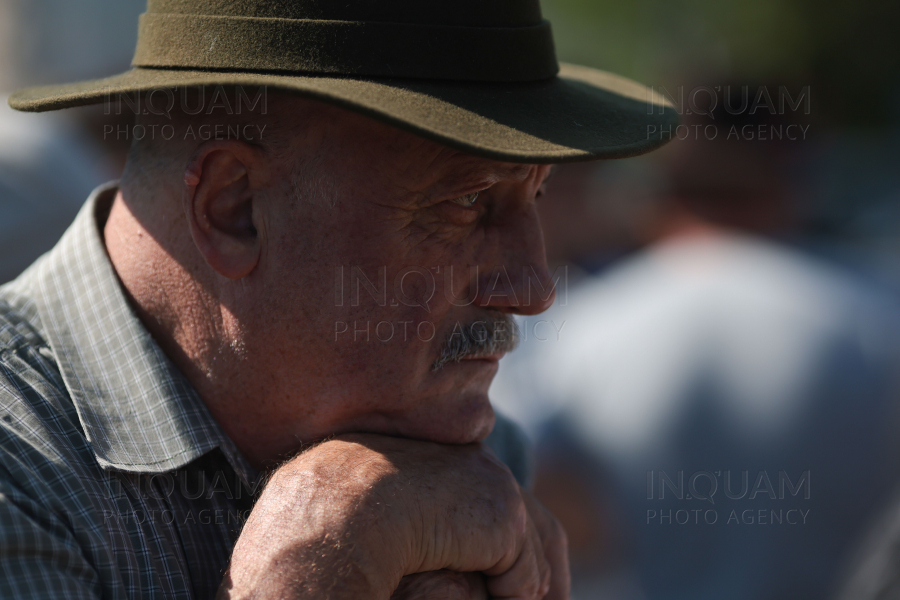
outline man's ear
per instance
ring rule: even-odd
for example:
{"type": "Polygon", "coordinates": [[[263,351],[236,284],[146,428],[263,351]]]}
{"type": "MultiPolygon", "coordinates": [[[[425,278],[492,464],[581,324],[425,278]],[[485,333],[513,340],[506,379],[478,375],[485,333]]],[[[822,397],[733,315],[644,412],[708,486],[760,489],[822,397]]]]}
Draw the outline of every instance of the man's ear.
{"type": "Polygon", "coordinates": [[[186,192],[184,196],[184,207],[194,243],[208,264],[219,274],[230,279],[238,279],[249,275],[259,262],[262,246],[260,226],[262,221],[259,214],[260,185],[265,181],[265,162],[259,149],[240,141],[213,141],[201,145],[193,155],[185,173],[186,192]]]}

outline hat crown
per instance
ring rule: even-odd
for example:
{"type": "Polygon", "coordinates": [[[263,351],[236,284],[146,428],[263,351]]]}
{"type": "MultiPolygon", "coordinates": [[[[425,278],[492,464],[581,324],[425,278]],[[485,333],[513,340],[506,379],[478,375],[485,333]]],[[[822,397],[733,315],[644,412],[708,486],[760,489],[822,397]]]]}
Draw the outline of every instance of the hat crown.
{"type": "Polygon", "coordinates": [[[421,0],[286,0],[148,0],[148,13],[190,14],[194,15],[341,21],[383,22],[473,27],[527,27],[540,24],[543,20],[538,0],[456,0],[449,2],[421,0]]]}
{"type": "Polygon", "coordinates": [[[549,23],[541,18],[538,0],[457,0],[453,3],[418,0],[148,0],[148,12],[141,16],[138,43],[132,64],[136,67],[295,73],[336,76],[499,82],[548,80],[559,72],[549,23]]]}

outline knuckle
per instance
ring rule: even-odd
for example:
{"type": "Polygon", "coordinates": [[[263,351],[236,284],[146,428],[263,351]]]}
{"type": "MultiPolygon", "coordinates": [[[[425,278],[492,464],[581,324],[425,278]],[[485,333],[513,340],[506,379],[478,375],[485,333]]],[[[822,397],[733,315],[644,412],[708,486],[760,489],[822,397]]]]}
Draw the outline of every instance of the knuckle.
{"type": "Polygon", "coordinates": [[[548,594],[551,588],[552,574],[550,565],[545,560],[543,567],[540,571],[540,579],[538,593],[538,598],[542,598],[548,594]]]}
{"type": "MultiPolygon", "coordinates": [[[[546,593],[544,586],[544,577],[534,572],[534,576],[529,581],[527,585],[523,591],[526,598],[533,598],[537,600],[541,599],[546,593]]],[[[546,588],[549,589],[549,584],[546,588]]]]}
{"type": "Polygon", "coordinates": [[[512,538],[516,540],[522,540],[528,535],[529,529],[529,513],[524,503],[518,494],[511,492],[497,495],[493,502],[494,520],[503,527],[512,538]]]}

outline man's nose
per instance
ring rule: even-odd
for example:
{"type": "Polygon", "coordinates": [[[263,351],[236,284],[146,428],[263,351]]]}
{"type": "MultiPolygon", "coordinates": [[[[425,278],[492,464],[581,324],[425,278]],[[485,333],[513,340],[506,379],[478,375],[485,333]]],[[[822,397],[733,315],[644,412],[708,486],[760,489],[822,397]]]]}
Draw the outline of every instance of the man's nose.
{"type": "Polygon", "coordinates": [[[483,266],[479,277],[476,304],[514,314],[531,315],[542,313],[551,306],[556,296],[555,283],[548,266],[541,227],[537,212],[533,204],[521,209],[498,228],[499,237],[497,243],[494,260],[483,266]]]}

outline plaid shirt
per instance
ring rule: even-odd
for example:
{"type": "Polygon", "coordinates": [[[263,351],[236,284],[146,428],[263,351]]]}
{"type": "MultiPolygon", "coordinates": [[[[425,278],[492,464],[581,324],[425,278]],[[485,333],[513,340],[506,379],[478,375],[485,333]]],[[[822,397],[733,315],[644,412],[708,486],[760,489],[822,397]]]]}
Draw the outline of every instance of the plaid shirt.
{"type": "MultiPolygon", "coordinates": [[[[241,526],[250,511],[260,478],[210,415],[194,389],[159,348],[129,306],[105,250],[100,231],[115,195],[116,187],[110,184],[95,191],[57,246],[12,283],[0,288],[0,598],[214,598],[241,526]]],[[[487,442],[525,486],[530,469],[523,433],[500,417],[487,442]]]]}
{"type": "Polygon", "coordinates": [[[258,477],[210,415],[194,389],[165,356],[131,310],[105,252],[98,224],[104,222],[116,190],[108,185],[94,193],[60,243],[18,279],[0,289],[0,598],[213,598],[241,526],[249,512],[258,477]]]}

